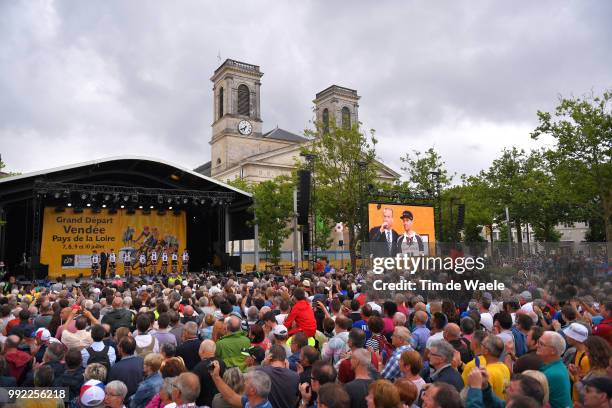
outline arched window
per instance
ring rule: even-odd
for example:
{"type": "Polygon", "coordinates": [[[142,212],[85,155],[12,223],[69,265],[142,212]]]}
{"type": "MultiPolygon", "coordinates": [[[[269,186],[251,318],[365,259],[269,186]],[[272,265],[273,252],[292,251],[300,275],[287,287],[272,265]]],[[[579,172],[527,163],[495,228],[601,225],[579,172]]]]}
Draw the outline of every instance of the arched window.
{"type": "Polygon", "coordinates": [[[341,113],[342,111],[342,127],[345,129],[350,129],[351,127],[351,122],[350,111],[348,107],[343,107],[341,113]]]}
{"type": "Polygon", "coordinates": [[[218,99],[219,109],[219,118],[223,117],[224,115],[224,89],[222,86],[219,91],[218,99]]]}
{"type": "Polygon", "coordinates": [[[250,116],[250,94],[249,89],[246,85],[242,84],[238,87],[238,115],[250,116]]]}
{"type": "Polygon", "coordinates": [[[329,112],[327,108],[326,108],[323,110],[322,117],[323,133],[327,134],[328,132],[329,134],[329,112]]]}

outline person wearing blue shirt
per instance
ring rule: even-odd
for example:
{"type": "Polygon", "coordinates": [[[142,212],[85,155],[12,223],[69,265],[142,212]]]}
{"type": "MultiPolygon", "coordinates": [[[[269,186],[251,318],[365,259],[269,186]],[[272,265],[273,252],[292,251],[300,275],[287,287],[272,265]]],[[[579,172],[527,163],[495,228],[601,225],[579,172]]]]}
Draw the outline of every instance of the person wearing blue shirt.
{"type": "Polygon", "coordinates": [[[561,356],[564,352],[566,347],[566,343],[562,336],[556,332],[546,331],[538,340],[536,352],[539,357],[543,360],[544,364],[539,370],[546,376],[549,384],[555,384],[550,387],[549,403],[552,408],[563,408],[572,407],[571,388],[569,372],[563,363],[561,356]]]}

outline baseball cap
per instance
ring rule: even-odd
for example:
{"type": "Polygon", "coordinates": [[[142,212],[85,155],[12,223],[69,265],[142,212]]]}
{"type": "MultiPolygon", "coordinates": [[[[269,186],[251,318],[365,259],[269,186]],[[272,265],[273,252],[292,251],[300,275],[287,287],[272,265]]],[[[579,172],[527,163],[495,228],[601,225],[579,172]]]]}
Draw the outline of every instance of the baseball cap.
{"type": "Polygon", "coordinates": [[[44,328],[39,328],[34,332],[34,336],[32,337],[35,337],[42,341],[47,341],[50,339],[51,335],[48,329],[44,328]]]}
{"type": "Polygon", "coordinates": [[[588,329],[584,325],[577,323],[572,323],[564,329],[563,328],[563,333],[568,337],[581,343],[587,339],[588,335],[588,329]]]}
{"type": "Polygon", "coordinates": [[[582,381],[583,384],[593,387],[602,392],[606,393],[608,399],[612,398],[612,378],[608,377],[600,376],[602,377],[597,377],[582,381]]]}
{"type": "Polygon", "coordinates": [[[97,380],[91,379],[86,382],[81,386],[80,393],[80,401],[83,406],[90,407],[94,407],[100,405],[103,401],[105,397],[104,384],[97,380]]]}
{"type": "Polygon", "coordinates": [[[409,218],[407,219],[413,220],[413,213],[407,210],[405,212],[404,210],[400,218],[400,219],[409,218]]]}
{"type": "Polygon", "coordinates": [[[272,331],[272,334],[276,336],[287,336],[288,332],[287,328],[283,325],[276,325],[272,331]]]}
{"type": "Polygon", "coordinates": [[[265,352],[262,348],[257,346],[252,346],[254,347],[242,348],[241,350],[241,354],[245,356],[250,356],[254,358],[259,365],[265,358],[265,352]]]}

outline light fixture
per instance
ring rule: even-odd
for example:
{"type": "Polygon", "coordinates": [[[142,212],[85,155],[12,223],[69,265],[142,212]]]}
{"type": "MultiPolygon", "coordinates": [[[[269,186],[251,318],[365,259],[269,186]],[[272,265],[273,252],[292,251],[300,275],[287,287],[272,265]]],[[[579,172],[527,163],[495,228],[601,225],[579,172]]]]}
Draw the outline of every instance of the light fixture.
{"type": "Polygon", "coordinates": [[[171,210],[174,208],[171,206],[169,206],[168,209],[171,210]]]}
{"type": "Polygon", "coordinates": [[[126,207],[123,205],[121,205],[120,208],[123,209],[126,207]]]}
{"type": "Polygon", "coordinates": [[[141,205],[137,208],[141,209],[144,207],[141,205]]]}
{"type": "Polygon", "coordinates": [[[82,193],[81,195],[81,199],[84,200],[87,198],[87,194],[86,193],[82,193]]]}
{"type": "Polygon", "coordinates": [[[54,198],[57,199],[59,199],[61,195],[61,193],[59,192],[55,192],[54,194],[54,198]]]}
{"type": "Polygon", "coordinates": [[[87,203],[86,205],[87,207],[91,207],[91,203],[87,203]]]}
{"type": "Polygon", "coordinates": [[[106,208],[107,207],[105,203],[104,205],[103,203],[102,208],[106,208]]]}
{"type": "Polygon", "coordinates": [[[151,204],[150,209],[153,209],[155,207],[152,205],[151,204]]]}
{"type": "Polygon", "coordinates": [[[72,205],[72,203],[67,203],[67,207],[71,207],[72,205]]]}

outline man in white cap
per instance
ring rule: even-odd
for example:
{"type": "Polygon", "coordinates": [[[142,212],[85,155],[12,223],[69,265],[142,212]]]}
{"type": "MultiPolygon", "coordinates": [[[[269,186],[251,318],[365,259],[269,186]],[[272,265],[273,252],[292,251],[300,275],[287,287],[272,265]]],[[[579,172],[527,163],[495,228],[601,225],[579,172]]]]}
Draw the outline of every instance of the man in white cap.
{"type": "Polygon", "coordinates": [[[588,356],[586,354],[586,346],[584,343],[588,337],[588,328],[581,324],[574,322],[567,326],[563,331],[563,333],[567,342],[570,347],[564,354],[564,361],[568,367],[573,384],[572,391],[574,401],[576,401],[578,397],[577,384],[580,380],[590,369],[590,364],[588,356]]]}
{"type": "Polygon", "coordinates": [[[103,407],[104,405],[105,394],[104,385],[101,381],[95,380],[91,379],[93,380],[89,380],[82,385],[79,399],[81,406],[94,408],[95,407],[103,407]]]}
{"type": "Polygon", "coordinates": [[[273,344],[279,345],[285,349],[287,355],[291,355],[291,348],[287,345],[287,341],[289,337],[288,332],[289,334],[288,328],[283,325],[276,325],[272,330],[273,344]]]}

